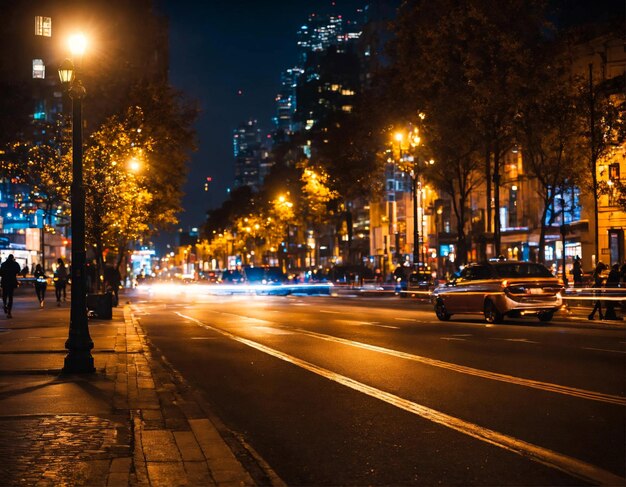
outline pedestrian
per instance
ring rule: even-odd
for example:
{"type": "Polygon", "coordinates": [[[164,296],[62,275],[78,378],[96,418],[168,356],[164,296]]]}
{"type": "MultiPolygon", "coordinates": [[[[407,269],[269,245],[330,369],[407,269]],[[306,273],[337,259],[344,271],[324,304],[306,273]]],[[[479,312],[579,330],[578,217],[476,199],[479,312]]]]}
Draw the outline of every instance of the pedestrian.
{"type": "MultiPolygon", "coordinates": [[[[605,288],[618,288],[620,283],[620,268],[619,264],[614,264],[611,268],[609,273],[605,284],[605,288]]],[[[606,297],[608,298],[606,304],[605,319],[610,320],[616,320],[618,319],[615,312],[615,303],[613,300],[613,296],[614,295],[610,294],[606,297]]]]}
{"type": "Polygon", "coordinates": [[[112,303],[114,307],[118,307],[119,297],[119,291],[121,284],[121,275],[118,269],[112,265],[108,264],[104,268],[104,273],[105,291],[109,291],[113,294],[112,298],[112,303]]]}
{"type": "Polygon", "coordinates": [[[47,277],[41,265],[42,264],[37,264],[33,274],[35,278],[35,292],[41,308],[45,307],[44,306],[45,293],[47,288],[47,277]]]}
{"type": "Polygon", "coordinates": [[[625,288],[626,288],[626,263],[624,263],[620,268],[620,276],[621,282],[620,287],[625,288]]]}
{"type": "MultiPolygon", "coordinates": [[[[602,288],[603,280],[601,273],[606,269],[606,265],[599,261],[592,275],[593,282],[591,287],[596,289],[602,288]]],[[[600,299],[596,299],[594,306],[591,312],[588,317],[589,320],[593,320],[595,316],[595,312],[598,311],[600,319],[601,320],[605,319],[602,312],[602,305],[600,299]]],[[[596,293],[594,290],[594,296],[596,293]]]]}
{"type": "Polygon", "coordinates": [[[2,288],[2,296],[4,311],[8,318],[12,318],[12,314],[13,296],[15,288],[19,285],[17,277],[21,270],[20,265],[15,260],[13,254],[10,254],[5,262],[0,265],[0,279],[1,277],[0,285],[2,288]]]}
{"type": "Polygon", "coordinates": [[[583,273],[580,256],[576,256],[573,263],[572,273],[574,282],[574,287],[578,287],[578,288],[582,287],[583,283],[583,273]]]}
{"type": "Polygon", "coordinates": [[[61,306],[61,296],[65,302],[66,298],[66,288],[68,276],[67,268],[63,262],[62,258],[58,258],[57,263],[57,267],[54,273],[55,296],[56,298],[57,306],[61,306]]]}

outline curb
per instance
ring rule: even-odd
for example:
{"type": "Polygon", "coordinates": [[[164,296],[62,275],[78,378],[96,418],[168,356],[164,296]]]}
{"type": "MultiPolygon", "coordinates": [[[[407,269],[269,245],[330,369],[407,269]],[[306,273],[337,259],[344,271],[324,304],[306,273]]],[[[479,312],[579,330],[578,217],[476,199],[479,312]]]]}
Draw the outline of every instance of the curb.
{"type": "MultiPolygon", "coordinates": [[[[210,411],[200,392],[193,389],[167,360],[145,334],[138,319],[134,316],[131,306],[124,306],[124,318],[127,340],[124,356],[128,367],[127,374],[117,374],[117,379],[127,377],[126,393],[133,431],[134,449],[132,479],[139,485],[186,485],[249,486],[259,485],[284,486],[283,482],[252,448],[225,427],[210,411]],[[132,354],[131,348],[141,348],[141,355],[132,354]]],[[[120,383],[120,392],[125,388],[120,383]]]]}

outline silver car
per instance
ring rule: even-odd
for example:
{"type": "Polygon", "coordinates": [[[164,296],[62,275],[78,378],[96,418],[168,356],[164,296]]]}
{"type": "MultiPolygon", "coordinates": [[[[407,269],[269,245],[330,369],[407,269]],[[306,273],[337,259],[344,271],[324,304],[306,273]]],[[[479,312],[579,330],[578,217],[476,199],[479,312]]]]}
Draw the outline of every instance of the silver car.
{"type": "Polygon", "coordinates": [[[543,322],[548,322],[562,306],[563,283],[557,278],[542,264],[516,261],[499,261],[468,265],[452,280],[434,290],[431,297],[437,317],[443,321],[448,321],[453,314],[468,314],[472,313],[483,314],[487,323],[501,323],[506,316],[514,317],[527,314],[534,314],[543,322]]]}

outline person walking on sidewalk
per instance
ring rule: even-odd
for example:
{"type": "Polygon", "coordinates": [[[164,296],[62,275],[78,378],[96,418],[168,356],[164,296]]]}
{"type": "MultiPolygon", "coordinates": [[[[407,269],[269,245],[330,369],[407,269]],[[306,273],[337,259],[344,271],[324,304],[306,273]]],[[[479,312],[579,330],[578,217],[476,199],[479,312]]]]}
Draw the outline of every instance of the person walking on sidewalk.
{"type": "Polygon", "coordinates": [[[12,318],[11,310],[12,311],[14,289],[18,286],[17,277],[21,270],[20,265],[15,260],[13,254],[10,254],[5,262],[0,265],[0,279],[1,277],[0,285],[2,289],[2,298],[4,307],[4,311],[8,318],[12,318]]]}
{"type": "Polygon", "coordinates": [[[572,273],[574,282],[574,287],[580,288],[583,284],[583,274],[580,256],[576,256],[573,263],[572,273]]]}
{"type": "MultiPolygon", "coordinates": [[[[618,288],[620,284],[620,268],[619,264],[614,264],[611,268],[605,284],[605,288],[618,288]]],[[[615,310],[615,301],[613,301],[613,295],[609,294],[606,304],[605,319],[610,320],[618,320],[615,310]]]]}
{"type": "Polygon", "coordinates": [[[67,269],[62,259],[58,258],[57,264],[57,268],[54,273],[55,295],[56,296],[57,306],[61,306],[61,295],[64,302],[66,299],[66,287],[67,283],[68,273],[67,269]]]}
{"type": "MultiPolygon", "coordinates": [[[[598,262],[592,277],[593,281],[592,288],[602,288],[603,280],[601,273],[606,269],[606,265],[602,262],[598,262]]],[[[604,318],[602,311],[602,303],[600,299],[597,299],[595,302],[594,307],[588,317],[589,320],[593,320],[595,316],[596,311],[598,311],[600,320],[603,320],[604,318]]]]}
{"type": "Polygon", "coordinates": [[[42,264],[37,264],[35,270],[33,274],[35,278],[35,292],[41,308],[45,307],[44,306],[44,302],[45,294],[47,287],[47,277],[41,265],[42,264]]]}

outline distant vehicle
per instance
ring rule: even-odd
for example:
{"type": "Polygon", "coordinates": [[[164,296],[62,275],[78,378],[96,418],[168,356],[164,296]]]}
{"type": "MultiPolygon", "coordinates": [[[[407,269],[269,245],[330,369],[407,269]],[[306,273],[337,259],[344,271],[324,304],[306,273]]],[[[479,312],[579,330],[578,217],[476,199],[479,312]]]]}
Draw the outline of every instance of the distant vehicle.
{"type": "Polygon", "coordinates": [[[407,291],[425,291],[432,290],[435,286],[435,280],[430,272],[424,272],[420,273],[411,273],[408,278],[407,287],[407,291]]]}
{"type": "Polygon", "coordinates": [[[361,281],[364,279],[374,279],[374,271],[366,266],[356,265],[347,265],[345,266],[341,265],[333,267],[329,270],[327,279],[332,282],[337,283],[344,283],[348,284],[361,281]]]}
{"type": "Polygon", "coordinates": [[[231,284],[235,284],[243,282],[243,276],[241,272],[235,269],[228,269],[223,271],[220,280],[224,283],[231,284]]]}
{"type": "Polygon", "coordinates": [[[434,305],[435,312],[439,320],[447,322],[453,314],[483,314],[487,323],[501,323],[507,315],[511,317],[534,313],[542,322],[549,322],[553,317],[554,313],[562,307],[563,284],[543,264],[515,261],[502,261],[476,264],[470,264],[449,282],[439,286],[432,292],[431,299],[434,305]]]}
{"type": "Polygon", "coordinates": [[[211,271],[204,271],[199,273],[199,276],[200,280],[207,281],[210,283],[216,283],[221,281],[221,276],[219,271],[209,270],[211,271]]]}
{"type": "Polygon", "coordinates": [[[251,284],[280,284],[287,281],[287,277],[280,267],[272,266],[246,266],[243,268],[245,281],[251,284]]]}

